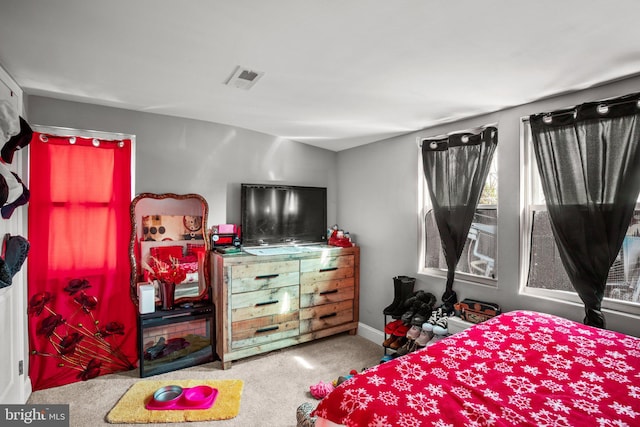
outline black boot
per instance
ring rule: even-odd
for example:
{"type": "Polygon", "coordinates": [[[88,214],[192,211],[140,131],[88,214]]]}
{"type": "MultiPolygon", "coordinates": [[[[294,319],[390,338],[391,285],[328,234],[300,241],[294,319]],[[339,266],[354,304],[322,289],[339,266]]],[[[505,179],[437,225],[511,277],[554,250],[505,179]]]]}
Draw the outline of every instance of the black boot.
{"type": "Polygon", "coordinates": [[[401,282],[402,278],[406,278],[408,276],[398,276],[393,278],[394,284],[394,298],[392,303],[383,310],[383,314],[388,315],[392,314],[396,310],[398,306],[401,302],[401,282]]]}
{"type": "Polygon", "coordinates": [[[406,302],[413,294],[413,291],[416,279],[411,277],[403,276],[399,276],[400,288],[400,299],[398,304],[393,311],[389,313],[393,318],[398,319],[407,311],[406,302]]]}

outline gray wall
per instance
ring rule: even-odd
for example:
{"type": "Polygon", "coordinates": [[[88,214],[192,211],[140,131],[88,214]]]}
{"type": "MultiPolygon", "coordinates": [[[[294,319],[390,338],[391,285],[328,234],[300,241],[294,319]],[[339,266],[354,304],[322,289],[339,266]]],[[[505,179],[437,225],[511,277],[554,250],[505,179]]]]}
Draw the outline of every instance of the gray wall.
{"type": "MultiPolygon", "coordinates": [[[[417,138],[438,135],[480,126],[489,123],[498,123],[499,135],[498,149],[499,199],[498,249],[499,265],[497,288],[459,282],[453,284],[459,298],[473,298],[498,302],[505,310],[532,309],[559,315],[581,322],[584,316],[583,307],[577,304],[562,303],[519,294],[520,196],[520,118],[532,114],[556,109],[590,101],[637,92],[640,87],[640,78],[634,78],[530,104],[475,118],[448,124],[340,152],[338,156],[338,222],[354,235],[361,248],[361,322],[382,331],[384,319],[382,311],[393,299],[392,277],[401,274],[417,277],[416,289],[431,291],[439,299],[444,291],[445,280],[417,274],[418,258],[418,149],[417,138]]],[[[640,336],[640,319],[606,311],[607,328],[640,336]]]]}
{"type": "MultiPolygon", "coordinates": [[[[328,215],[329,224],[337,223],[350,232],[361,249],[360,321],[382,331],[384,320],[381,310],[393,300],[392,277],[402,273],[418,278],[417,288],[432,291],[439,299],[444,289],[444,280],[417,274],[418,258],[418,138],[471,128],[490,123],[498,123],[499,141],[497,153],[499,164],[499,226],[498,233],[499,279],[497,288],[457,282],[453,285],[460,298],[476,298],[498,302],[505,310],[532,309],[559,315],[582,322],[584,308],[577,304],[562,303],[519,294],[520,196],[519,182],[520,146],[520,117],[589,101],[627,94],[639,90],[640,77],[615,83],[413,133],[337,153],[231,126],[32,96],[28,98],[28,118],[34,124],[136,134],[136,192],[153,192],[200,193],[210,204],[209,224],[239,222],[239,183],[244,182],[277,182],[328,187],[329,208],[328,215]]],[[[640,319],[606,312],[608,328],[640,336],[640,319]]]]}
{"type": "Polygon", "coordinates": [[[336,222],[336,153],[315,147],[240,128],[220,124],[60,100],[37,96],[28,96],[28,117],[31,124],[131,134],[136,135],[135,164],[135,192],[170,193],[196,193],[202,195],[209,204],[209,225],[224,223],[240,223],[240,183],[276,183],[328,187],[328,220],[331,225],[336,222]]]}

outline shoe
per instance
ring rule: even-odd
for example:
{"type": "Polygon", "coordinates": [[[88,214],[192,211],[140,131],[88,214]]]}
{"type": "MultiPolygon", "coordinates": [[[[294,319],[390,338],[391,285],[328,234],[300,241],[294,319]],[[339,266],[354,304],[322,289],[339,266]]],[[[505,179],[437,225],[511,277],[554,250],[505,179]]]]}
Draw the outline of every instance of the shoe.
{"type": "Polygon", "coordinates": [[[415,340],[408,340],[404,345],[397,350],[397,355],[401,356],[405,355],[415,350],[416,349],[416,345],[415,340]]]}
{"type": "Polygon", "coordinates": [[[402,314],[401,319],[404,323],[409,324],[410,324],[412,319],[420,308],[423,303],[417,300],[415,300],[412,304],[409,309],[404,312],[404,314],[402,314]]]}
{"type": "Polygon", "coordinates": [[[429,332],[433,331],[433,327],[436,323],[443,315],[442,308],[438,308],[435,310],[433,310],[430,316],[426,322],[422,325],[422,329],[427,331],[429,332]]]}
{"type": "Polygon", "coordinates": [[[386,348],[390,348],[391,344],[398,339],[400,338],[391,334],[382,344],[382,346],[386,348]]]}
{"type": "Polygon", "coordinates": [[[399,296],[398,300],[397,305],[387,307],[386,312],[383,314],[391,315],[393,319],[398,319],[405,313],[407,305],[406,302],[413,294],[416,279],[411,277],[405,276],[399,276],[394,279],[394,287],[396,282],[398,283],[399,291],[399,296]]]}
{"type": "Polygon", "coordinates": [[[419,336],[421,332],[421,328],[419,326],[413,325],[408,331],[406,335],[406,338],[414,340],[419,336]]]}
{"type": "Polygon", "coordinates": [[[385,325],[384,332],[387,334],[393,334],[395,330],[403,324],[404,323],[400,320],[395,320],[391,322],[390,322],[385,325]]]}
{"type": "Polygon", "coordinates": [[[389,346],[389,348],[396,350],[397,350],[403,346],[407,343],[407,341],[406,337],[397,337],[397,339],[392,342],[389,346]]]}
{"type": "Polygon", "coordinates": [[[433,327],[433,333],[434,335],[443,336],[448,334],[448,327],[447,329],[448,321],[447,322],[448,318],[447,316],[442,316],[436,323],[433,327]]]}
{"type": "Polygon", "coordinates": [[[397,337],[400,337],[405,336],[409,329],[409,325],[403,323],[395,329],[392,334],[393,335],[397,337]]]}
{"type": "Polygon", "coordinates": [[[422,330],[422,331],[419,336],[415,341],[418,348],[423,348],[426,346],[433,336],[433,334],[429,332],[422,330]]]}
{"type": "Polygon", "coordinates": [[[395,355],[390,354],[388,355],[384,355],[380,360],[379,364],[381,364],[389,361],[394,359],[395,357],[395,355]]]}
{"type": "MultiPolygon", "coordinates": [[[[403,289],[409,285],[402,285],[410,279],[408,276],[398,276],[393,278],[394,284],[394,298],[391,304],[383,310],[383,314],[387,315],[391,315],[396,312],[399,306],[403,305],[407,295],[407,289],[403,289]]],[[[413,284],[415,283],[415,279],[411,284],[411,289],[409,293],[413,292],[413,284]]]]}
{"type": "Polygon", "coordinates": [[[427,321],[432,312],[432,306],[426,303],[422,303],[420,307],[411,320],[411,324],[414,325],[420,326],[427,321]]]}

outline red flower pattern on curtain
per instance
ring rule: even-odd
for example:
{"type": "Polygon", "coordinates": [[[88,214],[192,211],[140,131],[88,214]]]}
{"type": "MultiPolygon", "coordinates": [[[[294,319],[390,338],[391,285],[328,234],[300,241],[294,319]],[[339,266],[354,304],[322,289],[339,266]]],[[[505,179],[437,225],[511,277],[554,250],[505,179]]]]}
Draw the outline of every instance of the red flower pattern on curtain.
{"type": "Polygon", "coordinates": [[[128,252],[131,228],[129,210],[131,199],[131,140],[112,141],[75,137],[58,137],[34,132],[30,150],[30,169],[29,238],[31,248],[28,260],[29,330],[29,373],[34,391],[92,378],[107,373],[134,368],[137,357],[136,334],[136,311],[129,295],[130,266],[128,252]]]}

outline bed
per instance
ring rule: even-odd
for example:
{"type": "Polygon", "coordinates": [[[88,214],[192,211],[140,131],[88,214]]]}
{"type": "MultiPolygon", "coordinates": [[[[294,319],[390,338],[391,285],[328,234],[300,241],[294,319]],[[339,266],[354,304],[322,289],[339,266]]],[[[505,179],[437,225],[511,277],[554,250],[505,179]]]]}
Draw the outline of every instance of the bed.
{"type": "Polygon", "coordinates": [[[529,311],[514,311],[505,313],[417,351],[370,368],[343,383],[321,401],[310,416],[316,417],[315,426],[448,426],[617,426],[640,426],[640,339],[615,332],[594,328],[555,316],[529,311]]]}

